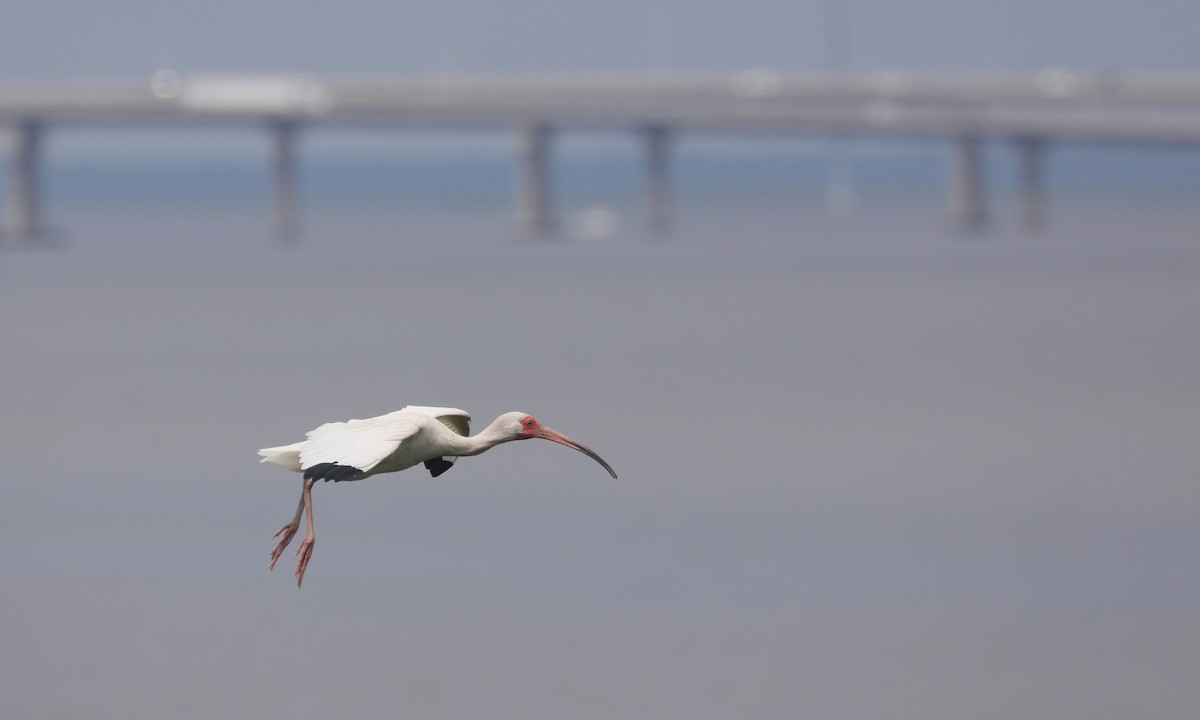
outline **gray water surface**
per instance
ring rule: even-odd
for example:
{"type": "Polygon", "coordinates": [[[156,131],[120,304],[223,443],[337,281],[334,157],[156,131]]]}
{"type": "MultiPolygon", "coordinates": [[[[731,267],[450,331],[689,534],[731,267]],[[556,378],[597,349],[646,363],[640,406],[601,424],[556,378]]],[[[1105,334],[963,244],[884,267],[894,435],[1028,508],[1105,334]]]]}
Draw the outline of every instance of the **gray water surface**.
{"type": "Polygon", "coordinates": [[[0,714],[15,718],[417,717],[424,718],[1193,718],[1200,709],[1200,608],[1197,410],[1200,399],[1200,242],[1187,206],[1116,212],[1101,204],[1058,219],[1057,230],[1040,238],[949,239],[925,211],[842,224],[715,208],[692,215],[666,244],[628,236],[541,244],[516,241],[493,216],[470,219],[435,210],[408,225],[332,216],[315,223],[301,248],[277,252],[252,226],[210,218],[194,226],[149,216],[75,227],[63,252],[6,251],[0,259],[0,425],[7,483],[0,509],[0,714]],[[517,443],[465,460],[436,481],[418,469],[315,489],[317,548],[302,591],[294,587],[290,553],[267,574],[271,534],[292,515],[299,477],[256,461],[256,448],[295,441],[321,422],[380,414],[410,403],[465,407],[479,429],[501,411],[522,410],[592,446],[621,473],[615,481],[585,457],[548,443],[517,443]]]}

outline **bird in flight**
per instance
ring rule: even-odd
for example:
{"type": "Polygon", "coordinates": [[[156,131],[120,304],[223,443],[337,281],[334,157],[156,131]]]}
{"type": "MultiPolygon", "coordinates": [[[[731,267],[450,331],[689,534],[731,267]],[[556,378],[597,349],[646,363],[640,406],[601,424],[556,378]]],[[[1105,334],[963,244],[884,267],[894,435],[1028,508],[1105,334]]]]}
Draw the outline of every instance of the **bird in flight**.
{"type": "Polygon", "coordinates": [[[553,441],[584,453],[604,467],[614,479],[617,475],[610,465],[587,446],[539,423],[534,417],[522,412],[509,412],[501,415],[477,435],[469,436],[470,414],[455,408],[408,406],[400,410],[373,418],[327,423],[307,433],[307,439],[290,445],[260,449],[261,462],[270,462],[303,474],[302,495],[293,519],[274,534],[278,541],[270,556],[270,570],[298,531],[302,515],[306,520],[306,533],[295,553],[298,559],[294,575],[300,588],[315,545],[311,491],[317,481],[356,481],[376,474],[400,471],[422,462],[434,478],[450,469],[458,457],[476,455],[505,442],[535,438],[553,441]]]}

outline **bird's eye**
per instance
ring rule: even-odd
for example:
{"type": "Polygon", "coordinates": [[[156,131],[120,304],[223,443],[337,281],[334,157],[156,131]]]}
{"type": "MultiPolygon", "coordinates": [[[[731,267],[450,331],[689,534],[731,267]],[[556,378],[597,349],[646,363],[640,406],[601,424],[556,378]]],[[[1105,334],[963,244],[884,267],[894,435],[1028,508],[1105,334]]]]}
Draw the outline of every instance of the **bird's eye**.
{"type": "Polygon", "coordinates": [[[524,424],[527,426],[532,426],[533,424],[533,420],[531,419],[526,419],[524,424]]]}

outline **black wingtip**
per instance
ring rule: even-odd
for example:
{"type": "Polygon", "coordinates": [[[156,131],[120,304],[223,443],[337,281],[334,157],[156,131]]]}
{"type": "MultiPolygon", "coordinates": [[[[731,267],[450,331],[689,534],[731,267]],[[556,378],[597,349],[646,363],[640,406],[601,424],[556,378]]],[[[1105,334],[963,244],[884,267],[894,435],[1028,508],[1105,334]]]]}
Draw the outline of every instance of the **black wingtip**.
{"type": "Polygon", "coordinates": [[[304,479],[320,480],[337,482],[345,480],[351,480],[363,474],[362,470],[351,466],[334,463],[320,463],[304,470],[304,479]]]}

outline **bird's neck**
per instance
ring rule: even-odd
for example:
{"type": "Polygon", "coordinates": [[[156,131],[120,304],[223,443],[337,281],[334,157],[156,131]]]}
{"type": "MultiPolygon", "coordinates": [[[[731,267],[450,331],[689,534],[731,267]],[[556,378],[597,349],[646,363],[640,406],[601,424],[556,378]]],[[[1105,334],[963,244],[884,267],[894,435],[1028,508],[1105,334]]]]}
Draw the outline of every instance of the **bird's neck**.
{"type": "Polygon", "coordinates": [[[476,435],[468,437],[456,436],[458,448],[457,456],[467,456],[478,455],[495,446],[514,439],[510,433],[503,429],[503,424],[498,419],[476,435]]]}

